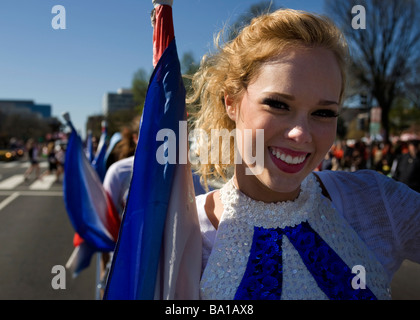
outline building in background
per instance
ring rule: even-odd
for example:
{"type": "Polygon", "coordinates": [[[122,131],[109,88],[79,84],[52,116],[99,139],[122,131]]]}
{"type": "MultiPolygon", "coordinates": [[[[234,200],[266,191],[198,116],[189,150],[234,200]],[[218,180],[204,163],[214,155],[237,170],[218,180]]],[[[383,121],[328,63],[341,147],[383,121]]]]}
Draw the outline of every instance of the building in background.
{"type": "Polygon", "coordinates": [[[117,93],[106,93],[103,98],[103,112],[105,116],[117,111],[128,109],[133,109],[135,106],[135,104],[132,91],[128,89],[118,89],[117,93]]]}
{"type": "Polygon", "coordinates": [[[52,111],[51,105],[43,104],[36,104],[31,100],[0,100],[0,111],[5,114],[20,114],[35,115],[39,118],[47,119],[51,117],[51,109],[52,111]]]}

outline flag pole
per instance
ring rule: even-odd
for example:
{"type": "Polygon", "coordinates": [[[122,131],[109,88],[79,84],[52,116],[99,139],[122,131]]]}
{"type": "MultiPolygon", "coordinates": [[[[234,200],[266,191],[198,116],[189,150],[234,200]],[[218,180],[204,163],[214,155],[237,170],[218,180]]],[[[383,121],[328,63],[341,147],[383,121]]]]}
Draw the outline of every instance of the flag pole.
{"type": "Polygon", "coordinates": [[[102,285],[101,282],[101,260],[102,256],[101,252],[97,252],[96,257],[96,276],[95,295],[95,300],[100,300],[102,299],[101,294],[102,285]]]}

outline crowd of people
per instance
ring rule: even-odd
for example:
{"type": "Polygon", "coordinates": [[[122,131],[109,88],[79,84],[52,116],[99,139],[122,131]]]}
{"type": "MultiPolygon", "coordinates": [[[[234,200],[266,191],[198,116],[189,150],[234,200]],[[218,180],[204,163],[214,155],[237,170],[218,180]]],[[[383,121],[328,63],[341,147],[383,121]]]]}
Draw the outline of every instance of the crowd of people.
{"type": "Polygon", "coordinates": [[[337,170],[354,172],[354,171],[366,169],[372,169],[398,181],[405,183],[413,190],[420,192],[420,152],[419,141],[413,140],[408,141],[386,142],[375,142],[368,144],[360,140],[349,140],[345,141],[339,140],[334,143],[317,170],[337,170]]]}
{"type": "Polygon", "coordinates": [[[65,148],[64,144],[57,143],[54,141],[50,141],[46,143],[39,143],[34,139],[31,138],[27,141],[25,149],[29,163],[29,168],[25,171],[24,176],[25,181],[29,181],[33,172],[35,175],[35,179],[41,180],[48,175],[55,174],[56,178],[55,182],[59,183],[64,172],[65,148]],[[48,163],[48,167],[46,171],[41,172],[40,161],[43,159],[47,159],[48,163]]]}

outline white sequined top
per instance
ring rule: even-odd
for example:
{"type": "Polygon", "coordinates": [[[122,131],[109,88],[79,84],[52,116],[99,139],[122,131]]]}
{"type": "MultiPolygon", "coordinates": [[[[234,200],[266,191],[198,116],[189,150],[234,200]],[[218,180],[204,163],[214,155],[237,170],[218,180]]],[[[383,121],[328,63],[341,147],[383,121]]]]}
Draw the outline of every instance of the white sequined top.
{"type": "MultiPolygon", "coordinates": [[[[395,182],[372,171],[366,171],[358,173],[324,172],[319,174],[334,202],[324,197],[315,177],[311,174],[302,184],[301,193],[295,201],[276,203],[266,203],[251,199],[236,189],[231,179],[219,190],[224,209],[217,232],[208,219],[204,209],[206,195],[197,196],[197,205],[203,241],[203,271],[200,287],[201,299],[233,299],[245,273],[253,239],[254,227],[273,228],[291,227],[306,221],[312,228],[340,257],[351,270],[355,266],[363,266],[366,272],[366,284],[378,299],[387,299],[391,298],[389,287],[393,274],[405,258],[412,258],[420,263],[420,196],[403,185],[395,182]],[[401,202],[411,202],[411,211],[399,212],[401,202]],[[387,192],[391,192],[390,185],[396,198],[385,196],[387,192]],[[403,198],[397,199],[400,193],[404,194],[403,198]],[[400,224],[410,221],[410,226],[400,224]],[[377,207],[374,211],[370,210],[373,206],[377,207]],[[365,190],[365,195],[359,192],[365,190]]],[[[325,293],[321,290],[303,262],[299,254],[287,237],[282,237],[282,280],[281,299],[327,299],[325,293]]]]}

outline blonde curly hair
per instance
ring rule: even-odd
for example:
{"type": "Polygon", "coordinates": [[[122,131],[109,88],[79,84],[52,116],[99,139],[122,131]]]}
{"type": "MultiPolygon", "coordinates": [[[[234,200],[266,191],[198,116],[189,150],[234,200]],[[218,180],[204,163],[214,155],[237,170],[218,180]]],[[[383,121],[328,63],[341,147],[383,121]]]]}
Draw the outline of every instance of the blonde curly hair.
{"type": "MultiPolygon", "coordinates": [[[[235,129],[235,122],[231,120],[227,114],[224,103],[225,94],[229,94],[238,103],[252,79],[257,76],[261,66],[270,61],[275,60],[281,52],[291,47],[296,48],[321,47],[332,51],[337,59],[343,79],[340,96],[340,104],[343,100],[346,78],[346,66],[348,58],[348,48],[347,43],[341,31],[326,17],[302,11],[287,9],[281,9],[269,14],[264,14],[253,19],[249,25],[243,28],[237,37],[224,45],[220,46],[222,31],[215,40],[217,51],[213,54],[203,57],[199,69],[192,78],[192,89],[187,99],[190,109],[196,110],[194,128],[202,130],[210,137],[212,129],[226,129],[230,131],[235,129]]],[[[205,161],[199,164],[196,170],[201,176],[202,182],[207,189],[209,180],[226,180],[232,172],[234,152],[234,146],[231,142],[226,151],[219,147],[219,153],[230,152],[230,163],[213,163],[205,161]]],[[[200,153],[201,148],[210,151],[215,142],[210,139],[198,139],[196,151],[200,153]]]]}

